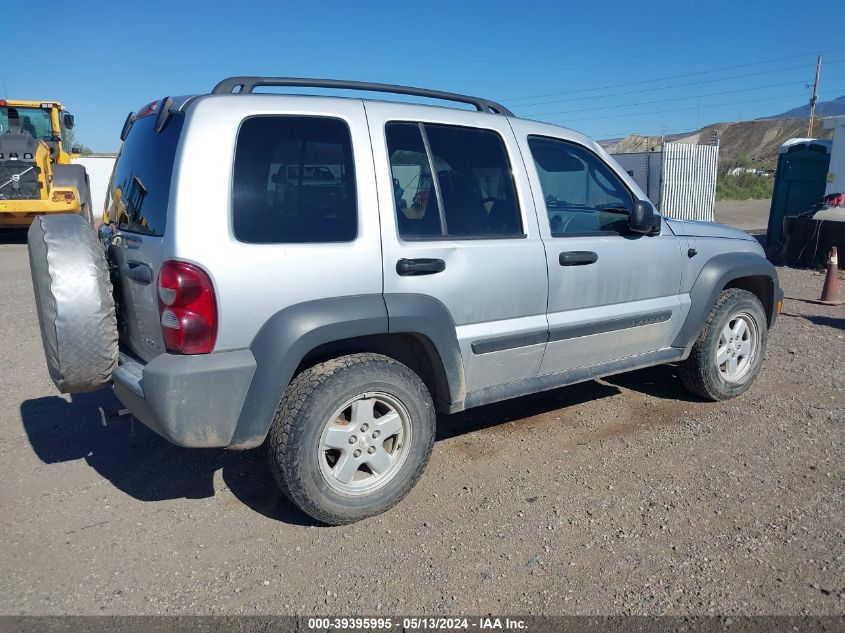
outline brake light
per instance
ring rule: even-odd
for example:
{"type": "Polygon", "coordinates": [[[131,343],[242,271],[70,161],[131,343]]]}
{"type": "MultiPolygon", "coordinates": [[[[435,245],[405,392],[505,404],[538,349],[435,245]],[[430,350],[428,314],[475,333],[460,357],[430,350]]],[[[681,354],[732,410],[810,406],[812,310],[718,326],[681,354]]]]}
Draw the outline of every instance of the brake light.
{"type": "Polygon", "coordinates": [[[134,118],[136,119],[154,114],[158,111],[159,104],[158,100],[146,104],[142,107],[135,113],[134,118]]]}
{"type": "Polygon", "coordinates": [[[203,354],[212,352],[216,340],[217,328],[217,316],[216,301],[213,286],[207,273],[194,264],[178,261],[167,261],[161,267],[158,278],[159,307],[162,331],[166,349],[170,352],[182,354],[203,354]]]}

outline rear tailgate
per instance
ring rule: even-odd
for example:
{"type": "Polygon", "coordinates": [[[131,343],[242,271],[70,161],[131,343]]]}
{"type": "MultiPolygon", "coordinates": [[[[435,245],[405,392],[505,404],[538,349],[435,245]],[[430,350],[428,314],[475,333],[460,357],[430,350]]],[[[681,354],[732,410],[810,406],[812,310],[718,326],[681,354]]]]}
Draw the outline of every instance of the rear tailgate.
{"type": "Polygon", "coordinates": [[[165,235],[174,161],[185,115],[177,113],[171,115],[160,133],[154,130],[157,118],[154,109],[152,114],[135,119],[118,156],[107,194],[106,213],[115,231],[109,251],[109,258],[114,267],[115,298],[118,308],[118,326],[121,343],[146,362],[165,351],[158,306],[157,277],[163,259],[162,244],[165,235]]]}

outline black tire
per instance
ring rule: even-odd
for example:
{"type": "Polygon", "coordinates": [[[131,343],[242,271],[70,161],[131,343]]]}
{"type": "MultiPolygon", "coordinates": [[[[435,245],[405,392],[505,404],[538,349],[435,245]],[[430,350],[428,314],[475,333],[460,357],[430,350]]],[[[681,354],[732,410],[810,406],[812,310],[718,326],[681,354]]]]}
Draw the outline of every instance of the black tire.
{"type": "Polygon", "coordinates": [[[271,470],[282,492],[304,512],[321,522],[332,525],[346,524],[384,512],[400,501],[414,486],[422,474],[429,459],[435,438],[436,418],[431,396],[420,378],[408,367],[386,356],[368,353],[361,353],[340,357],[314,366],[298,374],[288,387],[278,408],[268,436],[267,446],[271,470]],[[358,396],[372,393],[385,393],[403,405],[410,427],[410,444],[391,478],[378,490],[357,496],[342,494],[329,483],[328,476],[321,469],[321,460],[325,458],[320,447],[322,434],[338,408],[358,396]]]}
{"type": "Polygon", "coordinates": [[[690,356],[679,365],[679,375],[684,386],[692,393],[708,400],[719,401],[735,397],[745,392],[753,382],[760,370],[766,350],[768,330],[766,316],[762,305],[757,296],[750,292],[735,288],[725,290],[720,294],[707,319],[692,349],[690,356]],[[724,327],[739,315],[744,315],[752,319],[755,327],[756,348],[749,361],[747,369],[737,380],[727,380],[722,373],[717,362],[720,335],[724,327]]]}
{"type": "Polygon", "coordinates": [[[118,337],[111,281],[103,250],[92,225],[79,215],[72,214],[38,215],[28,230],[28,247],[35,300],[47,365],[51,378],[62,393],[90,392],[108,385],[118,361],[118,337]]]}

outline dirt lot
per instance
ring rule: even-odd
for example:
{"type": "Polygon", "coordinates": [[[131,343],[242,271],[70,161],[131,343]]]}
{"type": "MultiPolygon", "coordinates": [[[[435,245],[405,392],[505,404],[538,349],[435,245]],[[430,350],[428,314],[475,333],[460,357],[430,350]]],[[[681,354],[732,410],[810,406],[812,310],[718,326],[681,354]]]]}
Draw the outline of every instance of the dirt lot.
{"type": "MultiPolygon", "coordinates": [[[[845,605],[845,307],[826,307],[802,301],[819,295],[823,277],[813,271],[779,270],[786,295],[785,312],[772,334],[763,373],[747,395],[726,403],[706,403],[687,396],[668,367],[649,369],[439,419],[439,436],[428,472],[407,499],[388,514],[347,527],[316,527],[275,491],[261,450],[242,453],[178,449],[138,424],[100,425],[97,406],[116,404],[107,391],[68,399],[57,396],[45,370],[23,243],[0,243],[0,372],[3,378],[0,406],[0,602],[1,613],[278,613],[358,615],[413,613],[611,614],[618,613],[843,614],[845,605]]],[[[719,209],[753,230],[760,204],[719,209]]]]}
{"type": "Polygon", "coordinates": [[[767,227],[771,200],[748,200],[746,201],[721,201],[717,202],[715,214],[716,221],[745,230],[753,234],[765,233],[767,227]]]}

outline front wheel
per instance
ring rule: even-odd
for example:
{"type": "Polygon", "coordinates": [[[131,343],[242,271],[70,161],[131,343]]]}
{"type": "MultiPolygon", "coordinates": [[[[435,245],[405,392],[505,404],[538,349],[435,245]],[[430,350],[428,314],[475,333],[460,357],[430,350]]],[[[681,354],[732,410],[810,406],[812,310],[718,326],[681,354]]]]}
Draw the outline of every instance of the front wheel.
{"type": "Polygon", "coordinates": [[[406,366],[385,356],[367,353],[344,356],[314,366],[297,375],[287,388],[268,435],[268,449],[271,469],[280,488],[299,508],[319,521],[334,525],[350,523],[385,511],[400,501],[418,481],[429,459],[434,441],[436,418],[430,394],[418,376],[406,366]]]}
{"type": "Polygon", "coordinates": [[[721,293],[697,339],[687,360],[680,364],[680,377],[685,387],[693,393],[709,400],[725,400],[739,395],[748,389],[760,371],[767,344],[767,321],[763,307],[756,295],[742,289],[732,288],[721,293]]]}

